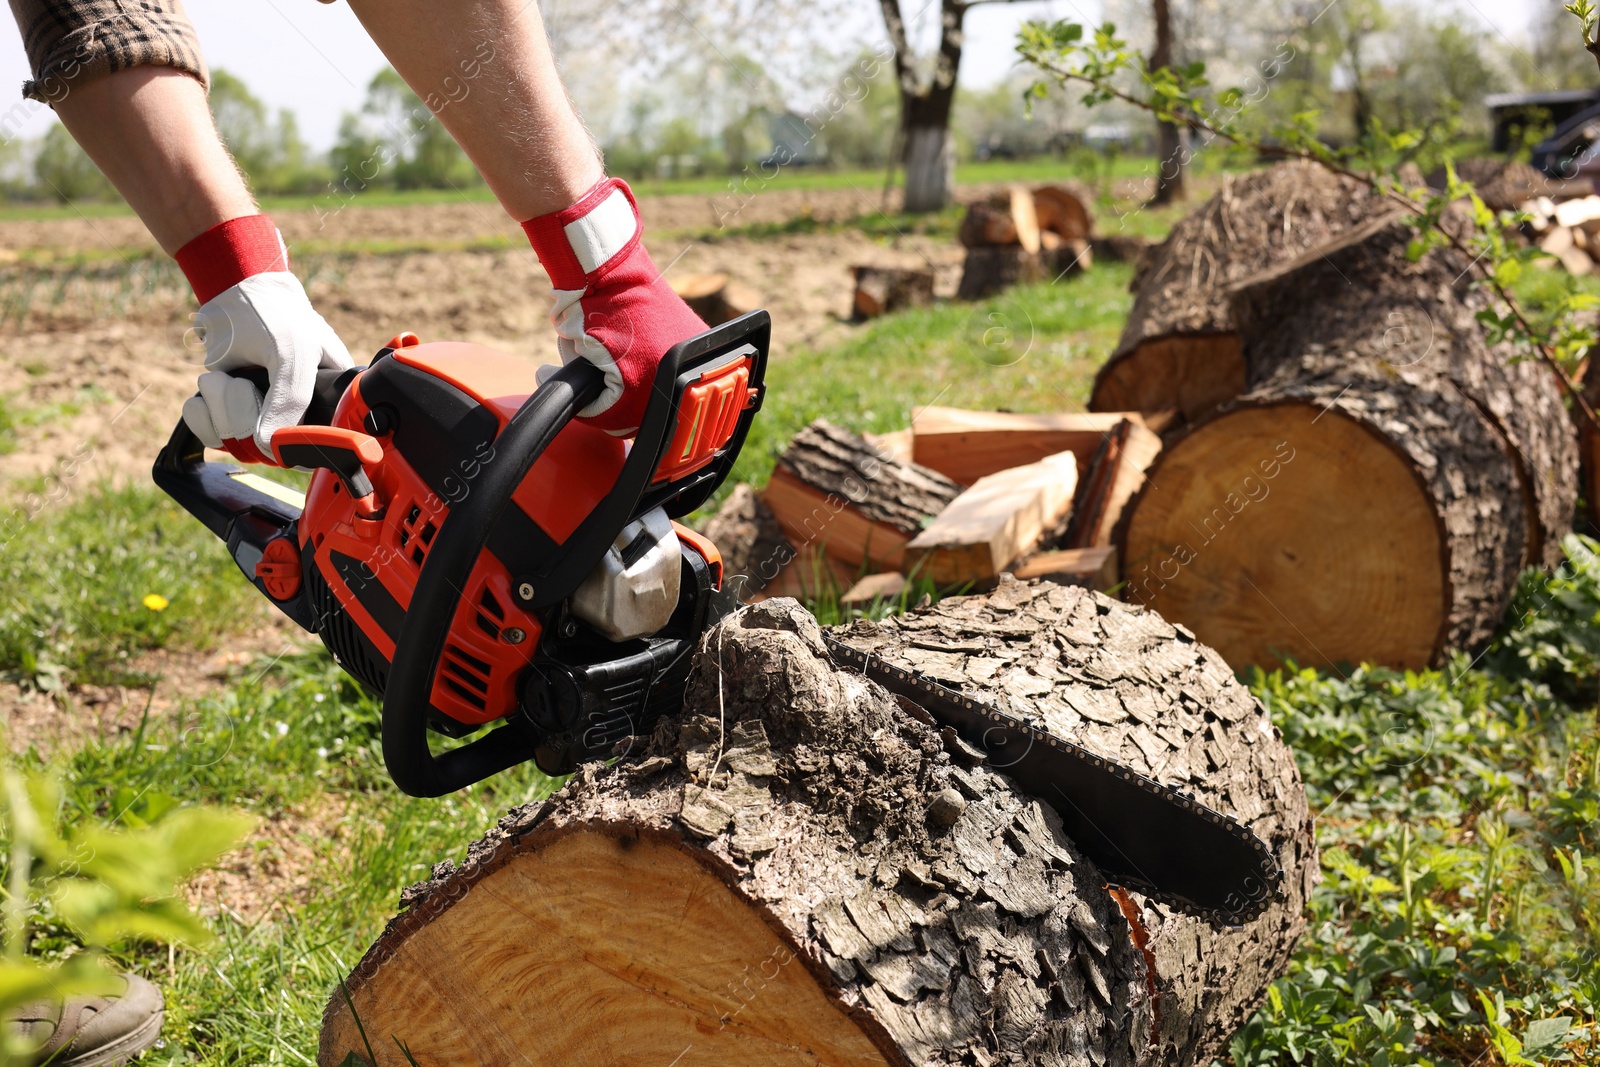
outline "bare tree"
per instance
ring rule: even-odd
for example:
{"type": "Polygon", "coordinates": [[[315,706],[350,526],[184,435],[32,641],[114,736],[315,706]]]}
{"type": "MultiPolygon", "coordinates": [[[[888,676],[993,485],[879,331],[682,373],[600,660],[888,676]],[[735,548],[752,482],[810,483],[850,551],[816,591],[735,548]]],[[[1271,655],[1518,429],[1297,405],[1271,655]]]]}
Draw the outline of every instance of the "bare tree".
{"type": "Polygon", "coordinates": [[[900,154],[905,170],[905,210],[909,212],[937,211],[949,203],[954,182],[954,141],[950,122],[963,46],[963,24],[968,9],[986,3],[1011,2],[1007,0],[941,0],[939,45],[926,81],[918,75],[916,55],[911,48],[899,0],[879,0],[894,57],[896,76],[901,95],[900,154]]]}

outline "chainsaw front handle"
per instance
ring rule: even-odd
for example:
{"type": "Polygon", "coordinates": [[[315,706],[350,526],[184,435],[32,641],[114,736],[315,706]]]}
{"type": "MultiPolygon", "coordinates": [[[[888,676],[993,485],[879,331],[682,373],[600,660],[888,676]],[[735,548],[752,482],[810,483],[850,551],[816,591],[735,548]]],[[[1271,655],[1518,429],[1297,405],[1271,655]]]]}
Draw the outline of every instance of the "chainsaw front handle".
{"type": "MultiPolygon", "coordinates": [[[[386,684],[382,717],[383,752],[388,771],[399,788],[411,796],[434,797],[453,792],[534,757],[535,738],[519,717],[466,744],[434,756],[428,744],[431,695],[454,614],[472,571],[518,486],[553,440],[603,390],[603,373],[581,358],[559,369],[525,401],[494,440],[494,460],[484,464],[464,498],[449,509],[424,563],[405,613],[386,684]]],[[[673,347],[660,360],[643,420],[613,489],[533,575],[518,575],[518,600],[535,609],[553,609],[570,595],[598,563],[621,529],[641,513],[661,506],[674,518],[700,507],[727,474],[760,405],[770,327],[768,313],[757,310],[673,347]],[[747,380],[726,445],[683,476],[664,479],[657,472],[676,468],[669,460],[678,441],[680,406],[699,377],[710,378],[733,360],[746,360],[747,380]]],[[[704,404],[694,413],[697,420],[707,415],[704,404]]]]}
{"type": "Polygon", "coordinates": [[[513,721],[469,743],[435,756],[428,745],[428,725],[434,680],[461,592],[493,529],[529,469],[576,413],[599,396],[605,382],[601,371],[585,360],[576,360],[560,369],[531,395],[496,438],[496,462],[486,463],[465,499],[449,509],[417,581],[396,645],[386,686],[382,712],[382,745],[386,767],[397,786],[408,795],[433,798],[455,791],[533,757],[533,739],[513,721]]]}

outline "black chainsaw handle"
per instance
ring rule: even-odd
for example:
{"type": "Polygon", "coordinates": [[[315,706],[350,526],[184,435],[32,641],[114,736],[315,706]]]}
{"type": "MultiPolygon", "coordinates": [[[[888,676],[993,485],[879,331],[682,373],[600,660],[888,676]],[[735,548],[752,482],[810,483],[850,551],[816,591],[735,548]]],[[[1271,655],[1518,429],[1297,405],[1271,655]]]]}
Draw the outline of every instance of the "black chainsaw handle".
{"type": "MultiPolygon", "coordinates": [[[[366,367],[318,370],[310,404],[301,420],[302,425],[331,425],[338,404],[352,380],[366,367]]],[[[180,416],[168,443],[158,456],[157,467],[177,475],[204,463],[204,446],[180,416]]],[[[230,372],[231,376],[249,379],[263,395],[269,384],[268,371],[262,367],[246,367],[230,372]]]]}
{"type": "Polygon", "coordinates": [[[600,395],[604,382],[602,371],[581,358],[562,367],[524,402],[495,440],[495,459],[483,466],[464,500],[452,506],[442,523],[407,607],[386,683],[382,715],[382,751],[391,778],[402,791],[415,797],[437,797],[453,792],[533,757],[533,742],[513,721],[469,743],[434,757],[428,745],[428,725],[434,679],[462,590],[491,533],[527,472],[576,413],[600,395]]]}

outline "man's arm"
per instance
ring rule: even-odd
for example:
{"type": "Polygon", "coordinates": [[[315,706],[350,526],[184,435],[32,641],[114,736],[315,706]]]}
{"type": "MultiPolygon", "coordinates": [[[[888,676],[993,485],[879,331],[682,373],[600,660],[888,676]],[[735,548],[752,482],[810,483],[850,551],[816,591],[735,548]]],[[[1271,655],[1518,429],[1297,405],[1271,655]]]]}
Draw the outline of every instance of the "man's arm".
{"type": "Polygon", "coordinates": [[[173,255],[191,240],[222,222],[258,213],[256,204],[216,131],[203,86],[193,76],[170,67],[142,66],[75,83],[54,105],[64,125],[139,216],[165,251],[173,255]]]}
{"type": "Polygon", "coordinates": [[[142,66],[77,81],[55,104],[66,127],[141,218],[165,251],[177,258],[201,305],[194,321],[204,343],[206,372],[199,377],[199,394],[184,404],[184,419],[205,444],[226,449],[246,462],[270,462],[270,438],[277,428],[297,423],[303,415],[319,368],[351,365],[344,345],[311,306],[298,279],[288,269],[288,254],[273,224],[261,213],[215,127],[202,84],[190,74],[170,67],[142,66]],[[228,373],[249,366],[266,367],[271,384],[263,397],[252,384],[228,373]]]}

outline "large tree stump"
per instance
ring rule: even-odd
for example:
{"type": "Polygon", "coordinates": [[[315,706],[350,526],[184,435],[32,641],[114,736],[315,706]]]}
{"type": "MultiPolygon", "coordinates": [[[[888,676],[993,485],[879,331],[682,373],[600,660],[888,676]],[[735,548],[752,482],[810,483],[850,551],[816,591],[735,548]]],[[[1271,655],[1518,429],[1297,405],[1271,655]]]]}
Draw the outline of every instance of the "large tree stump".
{"type": "Polygon", "coordinates": [[[1235,813],[1270,842],[1288,874],[1287,897],[1245,928],[1219,931],[1128,894],[1119,901],[1062,832],[1054,811],[971,757],[873,683],[831,665],[814,621],[792,601],[773,600],[736,614],[702,642],[682,714],[661,724],[645,750],[612,767],[589,764],[547,803],[513,810],[456,865],[441,863],[357,966],[347,984],[365,1039],[339,991],[326,1012],[318,1064],[336,1067],[347,1054],[404,1067],[397,1039],[428,1067],[837,1065],[1183,1065],[1209,1062],[1285,966],[1317,868],[1306,805],[1292,759],[1257,706],[1216,656],[1153,616],[1080,589],[1007,582],[988,598],[964,598],[897,622],[852,627],[845,638],[1005,700],[1016,710],[1235,813]]]}
{"type": "Polygon", "coordinates": [[[1221,191],[1177,224],[1165,241],[1144,260],[1134,281],[1135,303],[1116,349],[1096,377],[1089,405],[1091,411],[1155,411],[1176,409],[1193,421],[1245,390],[1246,378],[1237,330],[1228,305],[1226,289],[1246,277],[1286,261],[1377,214],[1391,214],[1394,206],[1370,193],[1365,185],[1306,162],[1287,162],[1240,177],[1226,177],[1221,191]]]}
{"type": "Polygon", "coordinates": [[[1126,513],[1120,541],[1128,596],[1188,625],[1237,667],[1289,659],[1311,664],[1370,661],[1406,668],[1435,664],[1445,648],[1477,648],[1493,634],[1523,566],[1553,559],[1573,510],[1576,447],[1551,376],[1533,362],[1508,366],[1509,353],[1486,346],[1465,258],[1442,248],[1411,264],[1406,256],[1409,227],[1379,218],[1237,287],[1231,310],[1241,334],[1252,390],[1168,447],[1150,470],[1145,488],[1126,513]]]}
{"type": "Polygon", "coordinates": [[[956,295],[958,300],[979,300],[1019,284],[1042,280],[1048,276],[1048,263],[1044,253],[1030,252],[1018,245],[1001,245],[985,247],[972,247],[967,250],[956,295]]]}

